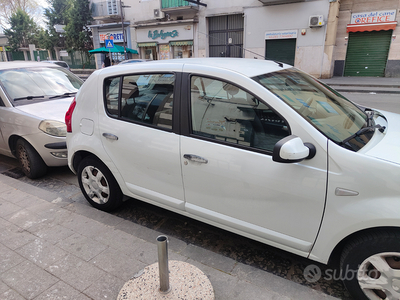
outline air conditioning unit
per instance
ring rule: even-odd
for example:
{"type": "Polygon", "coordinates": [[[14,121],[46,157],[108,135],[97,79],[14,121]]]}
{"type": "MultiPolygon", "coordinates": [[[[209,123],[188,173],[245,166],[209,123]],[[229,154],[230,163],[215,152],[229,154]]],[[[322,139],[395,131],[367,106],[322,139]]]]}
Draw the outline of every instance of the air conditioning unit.
{"type": "Polygon", "coordinates": [[[314,15],[309,17],[309,27],[320,27],[324,25],[325,25],[322,15],[314,15]]]}
{"type": "Polygon", "coordinates": [[[154,18],[156,19],[160,19],[164,18],[164,13],[159,9],[154,9],[154,18]]]}
{"type": "Polygon", "coordinates": [[[107,11],[108,15],[118,15],[118,10],[119,12],[118,5],[118,4],[116,0],[107,0],[107,11]]]}

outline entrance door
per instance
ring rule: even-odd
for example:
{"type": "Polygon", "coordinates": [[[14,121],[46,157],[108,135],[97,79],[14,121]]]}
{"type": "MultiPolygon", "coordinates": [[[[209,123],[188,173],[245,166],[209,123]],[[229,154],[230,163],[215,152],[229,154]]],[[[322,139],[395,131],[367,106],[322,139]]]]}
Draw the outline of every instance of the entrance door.
{"type": "Polygon", "coordinates": [[[243,57],[243,33],[244,23],[242,14],[238,14],[236,15],[228,15],[208,18],[209,26],[209,57],[243,57]]]}
{"type": "Polygon", "coordinates": [[[282,62],[293,66],[295,59],[296,43],[296,39],[279,39],[277,40],[266,40],[266,48],[265,55],[266,59],[271,60],[282,62]]]}
{"type": "Polygon", "coordinates": [[[392,35],[392,30],[385,31],[359,32],[350,32],[348,42],[344,73],[344,76],[361,76],[384,77],[392,35]]]}

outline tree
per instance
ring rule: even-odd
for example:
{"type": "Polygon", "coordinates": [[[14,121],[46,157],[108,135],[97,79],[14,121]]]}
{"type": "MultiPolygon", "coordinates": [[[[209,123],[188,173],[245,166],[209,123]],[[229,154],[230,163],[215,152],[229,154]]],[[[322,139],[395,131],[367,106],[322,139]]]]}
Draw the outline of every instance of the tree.
{"type": "Polygon", "coordinates": [[[4,34],[8,37],[9,45],[14,52],[21,47],[29,47],[29,44],[35,44],[37,41],[37,37],[38,31],[37,26],[31,17],[27,13],[20,9],[17,9],[17,11],[11,15],[10,19],[9,19],[8,23],[10,27],[9,29],[4,29],[4,34]]]}
{"type": "Polygon", "coordinates": [[[65,0],[48,0],[50,7],[45,9],[44,16],[46,19],[47,30],[47,34],[48,40],[46,49],[52,49],[55,47],[65,48],[65,35],[61,33],[56,31],[55,25],[67,25],[67,9],[70,2],[65,0]]]}
{"type": "Polygon", "coordinates": [[[67,14],[67,24],[65,28],[66,41],[66,46],[68,51],[70,52],[74,50],[81,52],[82,56],[86,58],[86,62],[89,62],[89,55],[88,51],[93,48],[91,37],[91,32],[89,26],[93,20],[90,8],[90,4],[88,0],[70,0],[72,1],[67,14]]]}
{"type": "Polygon", "coordinates": [[[0,4],[1,8],[0,13],[0,25],[3,27],[7,27],[8,20],[10,20],[11,16],[17,12],[17,10],[21,10],[29,15],[35,20],[40,18],[42,13],[41,9],[36,0],[0,0],[0,4]]]}

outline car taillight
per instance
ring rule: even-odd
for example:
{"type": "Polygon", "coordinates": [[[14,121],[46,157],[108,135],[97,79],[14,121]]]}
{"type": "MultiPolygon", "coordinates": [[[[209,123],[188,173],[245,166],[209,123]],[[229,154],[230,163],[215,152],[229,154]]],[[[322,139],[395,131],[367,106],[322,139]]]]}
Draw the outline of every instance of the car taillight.
{"type": "Polygon", "coordinates": [[[76,103],[75,98],[74,98],[67,112],[66,111],[65,119],[65,123],[67,127],[67,132],[71,133],[72,131],[72,123],[71,125],[72,120],[72,116],[74,109],[76,105],[76,103]]]}

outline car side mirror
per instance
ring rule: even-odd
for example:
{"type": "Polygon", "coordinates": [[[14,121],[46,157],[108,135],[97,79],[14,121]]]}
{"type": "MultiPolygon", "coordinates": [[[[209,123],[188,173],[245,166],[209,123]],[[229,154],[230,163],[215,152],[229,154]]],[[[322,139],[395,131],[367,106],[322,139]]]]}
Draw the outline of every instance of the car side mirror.
{"type": "Polygon", "coordinates": [[[294,135],[290,135],[282,139],[276,143],[273,149],[273,161],[284,163],[294,163],[299,162],[305,159],[310,159],[314,157],[316,153],[316,149],[314,145],[310,143],[305,143],[298,137],[294,135]]]}

